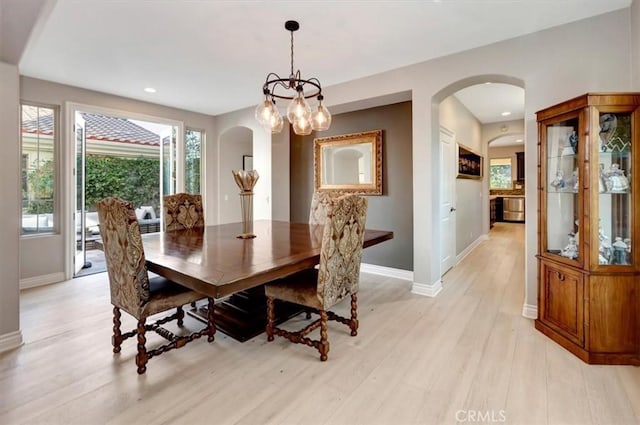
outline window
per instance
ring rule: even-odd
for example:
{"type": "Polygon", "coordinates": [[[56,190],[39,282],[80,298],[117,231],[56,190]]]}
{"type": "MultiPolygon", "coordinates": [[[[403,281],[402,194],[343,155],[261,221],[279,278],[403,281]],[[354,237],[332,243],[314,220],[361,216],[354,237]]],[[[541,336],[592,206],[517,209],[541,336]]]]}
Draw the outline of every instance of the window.
{"type": "Polygon", "coordinates": [[[188,193],[197,194],[201,192],[200,182],[201,170],[202,145],[204,132],[200,130],[187,129],[185,133],[185,191],[188,193]]]}
{"type": "Polygon", "coordinates": [[[511,158],[494,158],[490,160],[490,189],[512,189],[512,163],[511,158]]]}
{"type": "Polygon", "coordinates": [[[57,119],[57,110],[51,107],[21,104],[21,138],[22,212],[22,235],[53,232],[56,212],[55,198],[56,194],[56,153],[58,142],[57,119]]]}

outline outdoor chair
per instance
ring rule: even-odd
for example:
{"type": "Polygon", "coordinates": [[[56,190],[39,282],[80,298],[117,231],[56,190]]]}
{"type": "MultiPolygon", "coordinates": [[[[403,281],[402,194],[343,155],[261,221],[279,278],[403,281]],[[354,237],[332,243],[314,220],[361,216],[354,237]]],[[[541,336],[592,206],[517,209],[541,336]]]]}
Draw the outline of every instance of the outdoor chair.
{"type": "Polygon", "coordinates": [[[274,335],[282,336],[295,343],[301,343],[315,348],[319,351],[321,361],[327,361],[329,348],[327,332],[327,320],[335,320],[348,326],[351,330],[351,336],[356,336],[358,327],[357,312],[357,297],[360,267],[364,237],[367,208],[367,198],[353,195],[344,195],[330,201],[326,206],[326,215],[321,246],[319,269],[310,268],[288,277],[266,284],[265,291],[267,298],[267,324],[266,331],[269,341],[274,341],[274,335]],[[286,301],[301,305],[319,314],[319,318],[298,332],[290,332],[274,326],[274,299],[286,301]],[[348,296],[351,296],[351,315],[348,320],[328,310],[348,296]],[[312,340],[305,335],[320,327],[320,340],[312,340]]]}
{"type": "Polygon", "coordinates": [[[208,297],[209,313],[207,326],[203,329],[185,336],[177,335],[160,326],[172,320],[176,320],[179,327],[183,326],[184,311],[181,306],[203,298],[203,294],[194,291],[159,276],[149,279],[145,261],[145,257],[140,229],[132,204],[119,198],[106,198],[97,203],[98,214],[105,255],[110,287],[111,302],[113,306],[113,334],[112,341],[114,353],[120,353],[123,340],[137,336],[137,354],[135,358],[138,374],[144,374],[149,359],[172,349],[179,348],[195,339],[207,335],[209,343],[214,340],[215,328],[213,317],[213,299],[208,297]],[[124,310],[138,320],[137,328],[129,332],[121,333],[120,310],[124,310]],[[146,331],[154,331],[170,342],[152,350],[146,348],[146,331]],[[173,309],[177,309],[174,314],[162,318],[153,323],[147,324],[146,319],[150,316],[173,309]]]}

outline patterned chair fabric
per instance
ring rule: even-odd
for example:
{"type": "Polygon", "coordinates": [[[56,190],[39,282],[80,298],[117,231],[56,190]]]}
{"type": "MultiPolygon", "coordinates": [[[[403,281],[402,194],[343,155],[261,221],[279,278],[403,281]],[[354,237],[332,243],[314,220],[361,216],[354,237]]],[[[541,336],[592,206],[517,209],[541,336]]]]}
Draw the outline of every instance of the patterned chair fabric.
{"type": "Polygon", "coordinates": [[[180,230],[204,227],[204,216],[202,198],[199,194],[178,193],[178,194],[164,196],[164,212],[165,230],[168,231],[180,230]]]}
{"type": "MultiPolygon", "coordinates": [[[[138,344],[138,353],[136,363],[140,374],[145,372],[147,359],[173,348],[177,348],[194,339],[206,334],[212,342],[215,331],[212,315],[206,328],[188,336],[176,336],[157,325],[175,319],[182,325],[184,315],[182,305],[201,299],[203,295],[161,277],[149,279],[145,261],[145,255],[138,221],[132,204],[119,198],[106,198],[97,203],[100,231],[103,243],[110,287],[111,302],[114,307],[114,333],[113,337],[114,353],[119,353],[122,341],[137,334],[138,344]],[[151,329],[168,339],[170,343],[152,351],[146,351],[144,332],[151,329]],[[120,330],[120,308],[139,320],[135,331],[122,334],[120,330]],[[175,308],[177,312],[172,316],[160,320],[154,325],[146,325],[146,317],[175,308]]],[[[212,311],[213,299],[208,299],[212,311]]]]}
{"type": "Polygon", "coordinates": [[[310,209],[309,220],[309,224],[314,225],[323,225],[325,221],[327,213],[326,209],[333,199],[343,195],[343,192],[331,191],[315,191],[313,194],[310,209]]]}
{"type": "Polygon", "coordinates": [[[357,295],[359,280],[359,274],[364,238],[368,199],[350,194],[331,199],[326,205],[324,230],[321,248],[319,269],[308,269],[289,277],[265,285],[268,308],[268,319],[267,332],[269,341],[273,340],[273,334],[283,336],[293,342],[300,342],[317,348],[320,352],[322,361],[326,360],[329,348],[326,332],[328,318],[349,325],[352,337],[357,335],[357,295]],[[274,298],[295,303],[317,310],[320,315],[320,319],[298,332],[289,332],[275,327],[273,321],[274,298]],[[351,319],[345,319],[327,310],[349,295],[351,296],[351,319]],[[321,330],[321,339],[315,341],[305,337],[307,333],[319,326],[321,330]]]}

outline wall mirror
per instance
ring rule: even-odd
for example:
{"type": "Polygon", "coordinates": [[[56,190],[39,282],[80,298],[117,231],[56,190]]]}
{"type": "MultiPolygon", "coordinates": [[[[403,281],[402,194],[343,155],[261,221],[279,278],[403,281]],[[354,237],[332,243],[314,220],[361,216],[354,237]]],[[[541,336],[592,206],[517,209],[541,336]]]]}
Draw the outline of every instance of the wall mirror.
{"type": "Polygon", "coordinates": [[[339,191],[372,195],[382,195],[382,130],[363,132],[314,139],[314,178],[315,190],[322,191],[332,190],[339,191]]]}

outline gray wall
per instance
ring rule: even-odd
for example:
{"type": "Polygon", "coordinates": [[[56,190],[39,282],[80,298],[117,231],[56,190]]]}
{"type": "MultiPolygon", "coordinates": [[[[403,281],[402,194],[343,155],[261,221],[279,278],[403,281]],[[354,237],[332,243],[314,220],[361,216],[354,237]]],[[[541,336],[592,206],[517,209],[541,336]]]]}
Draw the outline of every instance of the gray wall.
{"type": "Polygon", "coordinates": [[[314,187],[313,174],[314,164],[313,153],[313,137],[323,137],[381,129],[383,130],[383,196],[368,196],[369,202],[366,228],[388,230],[394,231],[394,239],[364,250],[363,262],[378,265],[413,271],[413,201],[411,132],[412,124],[412,106],[410,101],[391,105],[347,113],[334,115],[331,128],[324,132],[308,136],[291,135],[291,162],[290,185],[291,222],[307,222],[309,217],[309,209],[314,187]]]}
{"type": "Polygon", "coordinates": [[[17,67],[0,61],[0,146],[4,160],[0,170],[0,233],[1,237],[0,244],[0,350],[14,346],[21,342],[19,331],[19,263],[19,219],[20,215],[19,170],[20,158],[18,138],[19,132],[19,116],[18,112],[19,96],[19,79],[17,67]]]}

